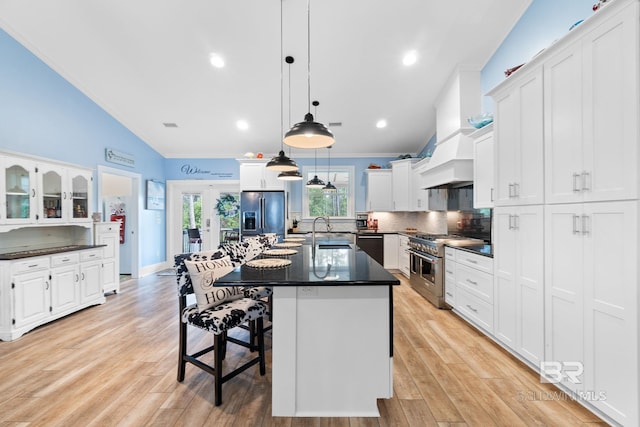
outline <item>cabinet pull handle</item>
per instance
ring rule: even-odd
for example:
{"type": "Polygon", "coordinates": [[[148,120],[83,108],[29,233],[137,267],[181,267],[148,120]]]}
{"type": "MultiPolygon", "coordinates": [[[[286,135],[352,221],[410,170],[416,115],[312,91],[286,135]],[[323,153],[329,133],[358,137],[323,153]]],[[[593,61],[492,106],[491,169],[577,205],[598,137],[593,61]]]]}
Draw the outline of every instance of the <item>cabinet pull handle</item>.
{"type": "Polygon", "coordinates": [[[81,275],[82,279],[82,280],[86,280],[85,279],[84,271],[81,275]]]}
{"type": "Polygon", "coordinates": [[[589,231],[587,226],[589,221],[589,217],[586,215],[582,215],[582,234],[585,235],[589,234],[589,231]]]}
{"type": "Polygon", "coordinates": [[[32,189],[32,197],[35,197],[36,194],[35,189],[32,189]]]}
{"type": "Polygon", "coordinates": [[[48,290],[49,290],[49,285],[50,287],[49,282],[49,281],[44,282],[46,283],[46,285],[45,289],[48,290]]]}
{"type": "Polygon", "coordinates": [[[446,292],[447,295],[453,297],[453,294],[449,292],[446,292]]]}
{"type": "Polygon", "coordinates": [[[573,215],[573,234],[580,234],[580,231],[578,222],[580,218],[578,215],[573,215]]]}
{"type": "Polygon", "coordinates": [[[468,259],[468,257],[466,260],[471,263],[476,264],[477,264],[477,261],[472,259],[468,259]]]}
{"type": "Polygon", "coordinates": [[[447,270],[445,271],[450,274],[454,274],[453,271],[447,270]]]}
{"type": "Polygon", "coordinates": [[[28,265],[28,268],[31,268],[38,267],[38,264],[31,264],[33,265],[28,265]]]}
{"type": "Polygon", "coordinates": [[[581,175],[582,175],[582,191],[588,191],[590,188],[590,173],[586,171],[583,171],[581,175]]]}
{"type": "Polygon", "coordinates": [[[508,188],[508,197],[511,198],[513,197],[513,188],[514,184],[513,183],[509,183],[508,188]]]}
{"type": "Polygon", "coordinates": [[[67,197],[66,196],[66,192],[63,192],[63,198],[65,201],[67,197]]]}
{"type": "Polygon", "coordinates": [[[471,310],[476,313],[479,311],[471,306],[472,305],[467,304],[466,306],[471,310]]]}
{"type": "Polygon", "coordinates": [[[494,188],[491,188],[490,191],[490,201],[493,202],[494,200],[494,188]]]}
{"type": "Polygon", "coordinates": [[[475,281],[468,279],[466,279],[467,282],[472,284],[476,286],[479,284],[475,281]]]}
{"type": "Polygon", "coordinates": [[[79,280],[79,275],[77,274],[74,276],[76,277],[75,281],[78,282],[79,280]]]}
{"type": "Polygon", "coordinates": [[[581,191],[578,183],[578,179],[582,176],[581,175],[577,173],[573,173],[573,192],[579,192],[581,191]]]}

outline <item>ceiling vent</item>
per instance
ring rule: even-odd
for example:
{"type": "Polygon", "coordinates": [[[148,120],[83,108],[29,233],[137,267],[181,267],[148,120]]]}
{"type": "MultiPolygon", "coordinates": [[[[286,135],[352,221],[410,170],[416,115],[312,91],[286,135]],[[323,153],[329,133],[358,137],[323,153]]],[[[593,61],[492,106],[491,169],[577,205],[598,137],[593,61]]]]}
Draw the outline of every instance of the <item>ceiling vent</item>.
{"type": "Polygon", "coordinates": [[[340,127],[342,126],[342,122],[329,122],[328,125],[330,127],[340,127]]]}
{"type": "Polygon", "coordinates": [[[169,128],[176,128],[179,126],[175,123],[165,122],[167,123],[163,123],[164,127],[169,128]]]}

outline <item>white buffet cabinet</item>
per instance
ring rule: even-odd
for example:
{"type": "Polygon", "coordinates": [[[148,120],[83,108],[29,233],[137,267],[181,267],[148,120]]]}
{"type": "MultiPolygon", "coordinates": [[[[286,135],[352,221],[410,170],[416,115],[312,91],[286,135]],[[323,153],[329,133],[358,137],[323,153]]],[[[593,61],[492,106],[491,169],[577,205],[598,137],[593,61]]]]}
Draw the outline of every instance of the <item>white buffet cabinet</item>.
{"type": "Polygon", "coordinates": [[[102,275],[102,247],[97,247],[48,255],[0,261],[0,340],[9,341],[19,338],[25,333],[41,325],[92,305],[105,303],[102,275]]]}
{"type": "Polygon", "coordinates": [[[94,223],[94,243],[97,245],[105,245],[103,249],[103,289],[104,293],[112,292],[116,293],[120,291],[119,268],[119,236],[120,221],[116,222],[108,222],[94,223]]]}

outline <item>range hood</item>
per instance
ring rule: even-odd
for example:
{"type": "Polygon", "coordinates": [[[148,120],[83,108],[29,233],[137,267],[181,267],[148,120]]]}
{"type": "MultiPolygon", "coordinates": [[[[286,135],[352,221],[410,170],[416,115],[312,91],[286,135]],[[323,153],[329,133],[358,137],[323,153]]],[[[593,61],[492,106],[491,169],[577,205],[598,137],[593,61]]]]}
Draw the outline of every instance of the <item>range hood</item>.
{"type": "Polygon", "coordinates": [[[467,118],[478,113],[481,107],[480,70],[458,67],[452,75],[436,101],[436,126],[437,144],[432,156],[421,169],[420,186],[427,189],[469,185],[473,183],[473,141],[469,136],[475,129],[468,124],[467,118]]]}
{"type": "Polygon", "coordinates": [[[461,129],[445,140],[438,142],[432,156],[421,174],[421,182],[424,188],[438,188],[454,186],[464,186],[473,184],[473,142],[468,135],[472,130],[463,130],[461,129]]]}

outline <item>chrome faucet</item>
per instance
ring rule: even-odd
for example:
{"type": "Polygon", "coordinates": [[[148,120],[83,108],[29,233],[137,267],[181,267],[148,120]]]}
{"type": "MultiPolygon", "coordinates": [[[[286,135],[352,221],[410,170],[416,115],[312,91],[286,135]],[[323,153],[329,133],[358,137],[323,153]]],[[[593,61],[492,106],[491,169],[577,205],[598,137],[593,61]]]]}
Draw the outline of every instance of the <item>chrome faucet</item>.
{"type": "Polygon", "coordinates": [[[332,231],[332,227],[328,216],[319,216],[314,219],[312,225],[312,257],[315,258],[316,244],[316,232],[315,230],[316,222],[319,218],[320,219],[324,220],[328,232],[332,231]]]}

